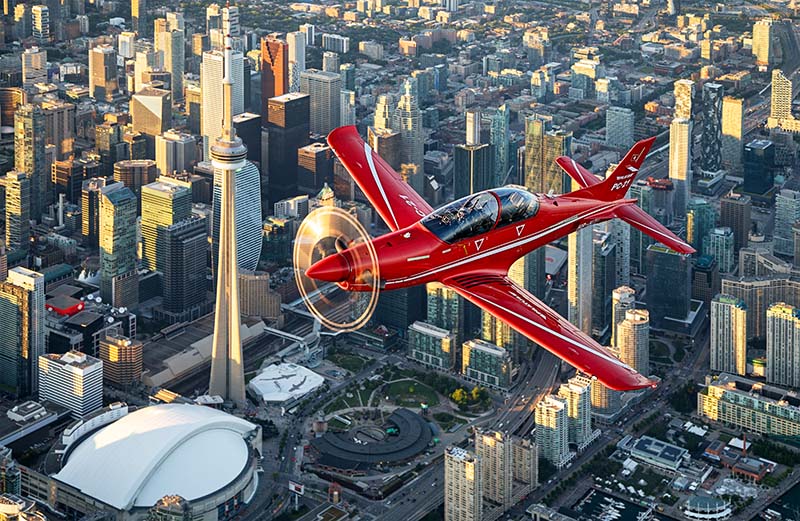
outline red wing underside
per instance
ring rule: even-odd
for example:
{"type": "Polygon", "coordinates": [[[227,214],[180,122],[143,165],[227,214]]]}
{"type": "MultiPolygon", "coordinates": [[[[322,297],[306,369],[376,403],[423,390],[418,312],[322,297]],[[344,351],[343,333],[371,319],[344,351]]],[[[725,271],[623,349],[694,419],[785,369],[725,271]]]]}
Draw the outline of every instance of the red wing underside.
{"type": "Polygon", "coordinates": [[[522,334],[580,370],[594,376],[607,387],[617,390],[632,390],[651,386],[655,383],[641,375],[615,357],[607,348],[600,345],[528,292],[506,277],[495,275],[470,274],[446,279],[444,283],[456,290],[459,294],[484,310],[499,318],[522,334]]]}
{"type": "Polygon", "coordinates": [[[418,194],[376,153],[364,142],[354,126],[336,128],[328,136],[327,140],[333,151],[362,190],[392,232],[415,223],[432,211],[430,205],[418,194]]]}

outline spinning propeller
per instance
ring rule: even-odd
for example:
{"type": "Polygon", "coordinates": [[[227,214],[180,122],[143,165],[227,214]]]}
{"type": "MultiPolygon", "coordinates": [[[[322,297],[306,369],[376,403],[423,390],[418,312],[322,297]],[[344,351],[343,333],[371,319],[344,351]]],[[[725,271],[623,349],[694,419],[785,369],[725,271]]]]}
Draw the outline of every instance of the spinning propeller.
{"type": "Polygon", "coordinates": [[[339,208],[326,206],[312,211],[302,222],[296,235],[293,252],[293,262],[297,287],[309,311],[328,328],[335,331],[354,331],[365,325],[371,317],[377,304],[380,282],[379,265],[376,252],[369,236],[363,226],[349,213],[339,208]]]}

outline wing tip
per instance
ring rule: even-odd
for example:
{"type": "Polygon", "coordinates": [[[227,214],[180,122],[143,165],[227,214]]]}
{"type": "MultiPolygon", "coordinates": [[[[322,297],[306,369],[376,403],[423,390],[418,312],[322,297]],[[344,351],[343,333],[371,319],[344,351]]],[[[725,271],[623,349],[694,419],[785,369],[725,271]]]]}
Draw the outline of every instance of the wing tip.
{"type": "Polygon", "coordinates": [[[328,143],[331,147],[335,148],[337,144],[346,139],[354,137],[361,139],[356,126],[354,125],[349,125],[345,126],[341,126],[336,128],[329,133],[326,139],[328,143]]]}

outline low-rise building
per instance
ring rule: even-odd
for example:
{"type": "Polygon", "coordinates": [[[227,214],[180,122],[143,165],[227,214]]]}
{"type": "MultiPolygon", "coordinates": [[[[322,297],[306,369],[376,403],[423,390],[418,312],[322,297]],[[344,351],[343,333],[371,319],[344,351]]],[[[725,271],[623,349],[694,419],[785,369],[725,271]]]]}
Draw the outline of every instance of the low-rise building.
{"type": "Polygon", "coordinates": [[[450,371],[455,365],[455,350],[456,346],[455,335],[449,331],[421,321],[415,321],[408,329],[408,340],[409,350],[408,357],[422,364],[436,369],[450,371]]]}

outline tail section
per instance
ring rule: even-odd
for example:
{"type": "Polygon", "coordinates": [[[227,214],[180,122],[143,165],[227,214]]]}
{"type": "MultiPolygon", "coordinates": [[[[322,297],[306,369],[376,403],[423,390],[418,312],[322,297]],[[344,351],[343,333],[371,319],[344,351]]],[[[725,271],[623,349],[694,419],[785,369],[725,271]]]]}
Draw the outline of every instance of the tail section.
{"type": "Polygon", "coordinates": [[[633,205],[626,205],[615,208],[614,213],[618,218],[622,219],[640,231],[665,245],[676,252],[684,254],[691,254],[696,251],[693,247],[681,239],[643,210],[637,206],[633,205]]]}
{"type": "Polygon", "coordinates": [[[611,201],[623,198],[634,181],[639,170],[656,138],[652,137],[636,143],[629,151],[620,163],[606,179],[602,180],[566,156],[559,157],[556,161],[570,176],[584,188],[571,194],[575,196],[596,199],[602,201],[611,201]]]}
{"type": "MultiPolygon", "coordinates": [[[[637,174],[656,138],[652,137],[638,142],[633,146],[620,163],[606,179],[602,180],[578,164],[572,159],[565,156],[559,157],[556,161],[583,189],[571,193],[569,196],[593,199],[604,202],[609,202],[623,199],[636,178],[637,174]]],[[[627,222],[642,232],[677,252],[684,254],[691,254],[695,252],[693,248],[640,208],[634,205],[632,200],[627,200],[612,210],[615,216],[627,222]]]]}

